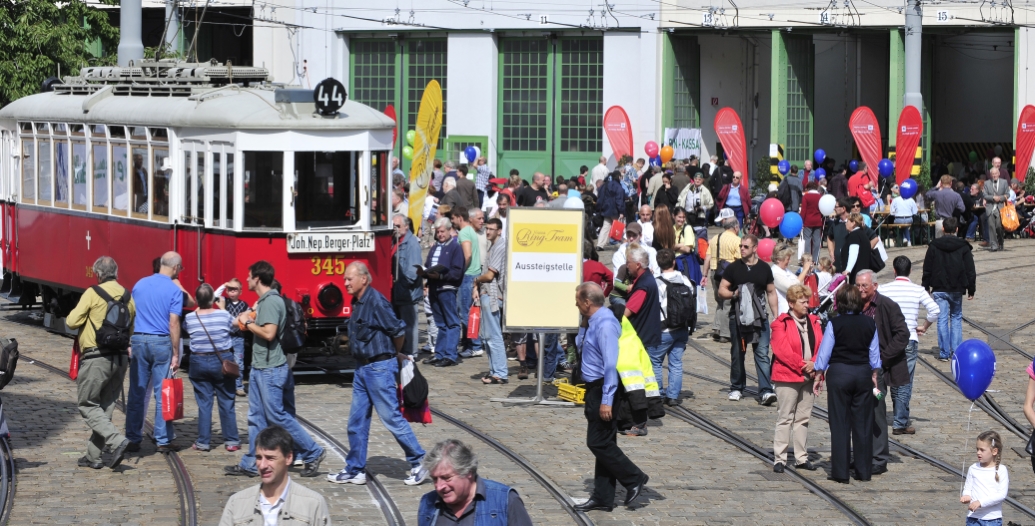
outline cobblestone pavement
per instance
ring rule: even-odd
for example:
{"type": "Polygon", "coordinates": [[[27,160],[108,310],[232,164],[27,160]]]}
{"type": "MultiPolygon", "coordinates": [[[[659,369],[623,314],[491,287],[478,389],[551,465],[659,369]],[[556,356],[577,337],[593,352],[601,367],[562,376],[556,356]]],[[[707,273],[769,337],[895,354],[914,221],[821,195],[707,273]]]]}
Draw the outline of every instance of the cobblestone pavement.
{"type": "MultiPolygon", "coordinates": [[[[167,464],[146,440],[142,453],[131,456],[119,471],[78,469],[74,462],[82,453],[88,432],[75,407],[75,384],[23,361],[15,379],[2,393],[18,466],[18,487],[11,524],[156,524],[179,523],[177,493],[167,464]],[[68,481],[104,490],[94,494],[120,496],[90,500],[66,497],[68,481]]],[[[774,475],[769,465],[691,426],[669,416],[646,437],[619,437],[620,446],[652,479],[635,508],[589,514],[598,525],[685,524],[848,524],[847,517],[786,475],[774,475]]],[[[531,397],[535,380],[513,380],[506,386],[484,386],[478,380],[488,367],[485,356],[469,359],[454,369],[421,368],[430,383],[432,406],[487,433],[537,467],[573,499],[586,499],[592,484],[593,459],[585,446],[585,422],[581,408],[512,406],[488,401],[492,397],[531,397]]],[[[820,471],[804,473],[877,524],[944,524],[962,520],[966,513],[958,501],[960,480],[922,461],[893,451],[889,472],[868,483],[834,484],[825,479],[829,465],[828,424],[814,417],[810,425],[809,450],[820,471]]],[[[1002,463],[1011,469],[1011,495],[1028,505],[1034,504],[1035,478],[1023,453],[1024,442],[977,409],[969,413],[970,402],[918,363],[912,408],[917,435],[892,437],[957,467],[974,462],[973,439],[984,429],[997,429],[1008,445],[1002,463]]],[[[998,334],[1019,329],[1003,337],[1030,354],[1035,350],[1035,324],[1023,328],[1035,315],[1025,302],[1035,291],[1024,274],[1035,253],[1035,243],[1014,240],[1003,253],[977,252],[978,294],[964,305],[965,316],[998,334]]],[[[189,382],[185,382],[185,419],[177,424],[177,445],[194,481],[200,524],[216,524],[228,495],[258,481],[222,476],[222,466],[236,463],[241,455],[224,451],[216,418],[211,453],[188,450],[196,432],[196,408],[189,382]]],[[[452,436],[472,445],[480,456],[480,474],[517,487],[536,524],[572,524],[562,507],[524,469],[461,429],[437,417],[432,425],[413,427],[424,449],[452,436]]],[[[685,376],[684,388],[697,394],[683,404],[767,450],[771,448],[775,411],[746,398],[739,402],[726,401],[727,386],[685,376]]],[[[402,483],[408,467],[400,448],[374,415],[367,464],[387,488],[409,525],[415,524],[419,497],[433,486],[408,487],[402,483]]],[[[337,377],[301,381],[297,388],[298,412],[347,445],[346,423],[352,390],[337,377]]],[[[998,371],[990,392],[1009,415],[1028,427],[1022,413],[1028,359],[965,324],[963,337],[987,339],[997,351],[998,371]]],[[[384,517],[366,487],[330,484],[319,478],[297,480],[327,497],[336,524],[384,525],[384,517]]],[[[67,365],[70,339],[11,322],[8,317],[24,317],[22,313],[0,315],[0,332],[19,339],[23,353],[61,368],[67,365]]],[[[729,368],[690,348],[684,353],[685,370],[725,382],[729,368]]],[[[946,372],[949,365],[935,360],[937,333],[933,328],[921,341],[921,356],[946,372]]],[[[890,249],[891,257],[904,253],[915,262],[914,280],[919,281],[924,247],[890,249]]],[[[242,440],[246,439],[247,400],[238,398],[237,417],[242,440]]],[[[697,339],[697,343],[728,360],[728,346],[697,339]]],[[[329,452],[322,472],[340,470],[344,460],[329,452]]],[[[1027,525],[1034,522],[1006,506],[1004,519],[1027,525]]],[[[891,280],[890,268],[878,276],[879,283],[891,280]]],[[[122,425],[125,416],[116,412],[116,423],[122,425]]],[[[600,259],[609,263],[611,253],[605,251],[600,259]]],[[[817,405],[826,406],[825,396],[818,397],[817,405]]]]}

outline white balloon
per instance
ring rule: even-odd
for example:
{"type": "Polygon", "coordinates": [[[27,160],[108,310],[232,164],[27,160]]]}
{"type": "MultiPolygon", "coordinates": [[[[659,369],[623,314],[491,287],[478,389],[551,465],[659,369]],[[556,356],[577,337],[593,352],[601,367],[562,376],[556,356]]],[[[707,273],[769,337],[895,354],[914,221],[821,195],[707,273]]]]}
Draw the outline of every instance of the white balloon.
{"type": "Polygon", "coordinates": [[[568,197],[564,204],[562,208],[569,209],[584,209],[585,206],[583,201],[581,199],[574,197],[568,197]]]}
{"type": "Polygon", "coordinates": [[[475,148],[476,152],[476,160],[482,156],[482,153],[480,149],[481,148],[476,145],[472,146],[475,148]]]}
{"type": "Polygon", "coordinates": [[[818,207],[822,215],[827,216],[833,214],[837,200],[834,196],[828,194],[820,198],[818,205],[818,207]]]}

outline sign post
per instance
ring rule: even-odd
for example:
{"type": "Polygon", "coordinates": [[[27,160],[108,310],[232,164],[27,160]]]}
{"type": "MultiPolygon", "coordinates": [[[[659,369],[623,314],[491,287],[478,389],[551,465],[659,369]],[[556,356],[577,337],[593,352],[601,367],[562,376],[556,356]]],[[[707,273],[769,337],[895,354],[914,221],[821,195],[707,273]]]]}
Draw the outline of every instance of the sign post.
{"type": "Polygon", "coordinates": [[[504,295],[503,333],[538,333],[540,342],[535,397],[531,399],[494,398],[490,401],[520,404],[527,403],[543,405],[575,405],[569,402],[544,400],[543,393],[545,335],[566,333],[578,329],[580,316],[574,301],[574,291],[582,281],[583,210],[556,210],[541,208],[512,208],[508,220],[507,255],[504,295]]]}

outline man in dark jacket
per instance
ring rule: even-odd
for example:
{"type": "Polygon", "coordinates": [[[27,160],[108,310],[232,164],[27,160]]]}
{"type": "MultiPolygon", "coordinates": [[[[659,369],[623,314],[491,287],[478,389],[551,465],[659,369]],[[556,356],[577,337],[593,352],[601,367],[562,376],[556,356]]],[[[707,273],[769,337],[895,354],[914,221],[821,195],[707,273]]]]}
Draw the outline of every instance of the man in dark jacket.
{"type": "Polygon", "coordinates": [[[462,283],[465,267],[465,258],[461,246],[451,235],[452,225],[447,217],[439,217],[434,224],[436,244],[429,251],[424,268],[417,269],[417,275],[426,279],[434,321],[438,329],[438,336],[433,357],[426,359],[424,363],[439,367],[455,366],[458,360],[457,349],[460,339],[460,327],[459,312],[457,308],[457,291],[462,283]]]}
{"type": "Polygon", "coordinates": [[[475,183],[467,178],[468,168],[468,164],[461,164],[458,169],[459,175],[456,180],[456,189],[462,199],[461,205],[469,209],[479,208],[480,204],[475,183]]]}
{"type": "Polygon", "coordinates": [[[615,171],[606,178],[597,192],[597,211],[604,219],[596,243],[597,250],[601,250],[608,244],[612,222],[624,217],[625,203],[625,193],[619,180],[621,176],[620,172],[615,171]]]}
{"type": "Polygon", "coordinates": [[[857,274],[855,283],[865,304],[862,313],[874,319],[877,329],[883,373],[877,375],[877,387],[884,396],[876,403],[874,412],[873,463],[872,475],[878,475],[888,471],[889,449],[886,396],[888,392],[887,386],[899,387],[911,383],[905,351],[909,341],[910,333],[900,306],[895,302],[877,293],[877,284],[872,270],[864,269],[857,274]]]}
{"type": "Polygon", "coordinates": [[[829,180],[827,187],[827,192],[839,200],[848,196],[846,171],[843,164],[829,180]]]}
{"type": "Polygon", "coordinates": [[[921,285],[930,291],[940,310],[938,322],[939,361],[947,361],[962,342],[962,297],[965,290],[969,299],[973,299],[976,291],[976,274],[971,244],[965,240],[955,236],[958,224],[956,218],[950,217],[943,220],[943,230],[945,235],[935,240],[929,245],[924,261],[921,285]]]}

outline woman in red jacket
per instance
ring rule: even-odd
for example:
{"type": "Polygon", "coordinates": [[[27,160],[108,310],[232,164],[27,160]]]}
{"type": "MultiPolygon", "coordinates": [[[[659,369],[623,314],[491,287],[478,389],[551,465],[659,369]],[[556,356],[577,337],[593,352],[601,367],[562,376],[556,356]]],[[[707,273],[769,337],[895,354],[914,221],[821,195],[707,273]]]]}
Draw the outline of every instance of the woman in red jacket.
{"type": "Polygon", "coordinates": [[[822,196],[817,182],[811,181],[805,187],[805,193],[802,198],[799,212],[803,220],[803,230],[802,237],[804,241],[804,254],[811,254],[814,262],[818,261],[823,241],[823,234],[824,218],[819,209],[819,201],[822,196]]]}
{"type": "Polygon", "coordinates": [[[789,443],[792,438],[796,460],[795,469],[816,470],[815,466],[809,461],[806,446],[809,418],[814,405],[813,382],[815,374],[813,368],[816,353],[819,348],[823,333],[818,317],[808,313],[808,303],[812,292],[804,285],[794,285],[787,290],[787,300],[790,308],[789,312],[781,315],[771,324],[771,345],[773,356],[771,376],[777,396],[778,416],[774,438],[774,472],[780,473],[784,471],[789,443]]]}

